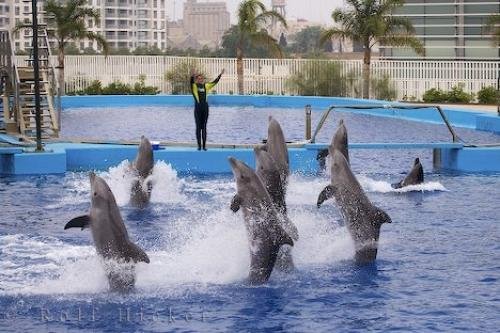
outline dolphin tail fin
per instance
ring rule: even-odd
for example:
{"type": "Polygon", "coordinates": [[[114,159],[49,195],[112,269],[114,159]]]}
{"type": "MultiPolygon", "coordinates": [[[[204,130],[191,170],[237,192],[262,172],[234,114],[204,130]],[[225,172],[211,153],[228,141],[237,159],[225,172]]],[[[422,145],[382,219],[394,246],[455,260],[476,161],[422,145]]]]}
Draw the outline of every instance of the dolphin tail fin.
{"type": "Polygon", "coordinates": [[[317,207],[319,208],[323,202],[327,200],[332,197],[333,197],[335,191],[335,187],[334,186],[330,184],[331,185],[326,186],[319,195],[318,198],[317,203],[317,207]]]}
{"type": "Polygon", "coordinates": [[[90,222],[90,216],[88,215],[83,215],[74,218],[67,223],[64,228],[64,230],[71,228],[75,228],[79,227],[83,230],[85,228],[89,226],[90,222]]]}
{"type": "Polygon", "coordinates": [[[147,254],[139,247],[133,243],[129,241],[127,251],[127,256],[126,258],[130,260],[130,259],[134,261],[135,263],[140,262],[150,263],[150,260],[147,254]]]}

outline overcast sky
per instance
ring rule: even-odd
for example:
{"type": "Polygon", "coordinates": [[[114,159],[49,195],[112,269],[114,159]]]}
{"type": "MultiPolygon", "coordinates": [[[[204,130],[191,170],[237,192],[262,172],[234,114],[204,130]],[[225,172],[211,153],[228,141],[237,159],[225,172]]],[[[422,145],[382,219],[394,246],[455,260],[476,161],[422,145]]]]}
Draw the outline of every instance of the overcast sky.
{"type": "MultiPolygon", "coordinates": [[[[322,23],[331,23],[331,12],[336,8],[342,6],[344,0],[287,0],[287,17],[293,17],[304,18],[310,21],[322,23]]],[[[174,8],[174,1],[175,3],[175,18],[178,19],[182,17],[182,13],[184,0],[167,0],[168,7],[168,14],[170,18],[173,18],[174,8]]],[[[226,0],[227,5],[231,16],[231,21],[234,22],[236,10],[240,1],[238,0],[226,0]]],[[[264,4],[269,7],[271,4],[271,0],[262,0],[264,4]]],[[[201,2],[207,1],[212,2],[222,1],[220,0],[197,0],[201,2]]]]}

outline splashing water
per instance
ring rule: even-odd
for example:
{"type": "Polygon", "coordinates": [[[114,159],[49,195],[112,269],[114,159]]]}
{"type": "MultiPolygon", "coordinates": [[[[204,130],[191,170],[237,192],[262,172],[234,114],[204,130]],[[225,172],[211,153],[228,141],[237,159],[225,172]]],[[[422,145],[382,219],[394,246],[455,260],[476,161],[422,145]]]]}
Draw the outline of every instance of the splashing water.
{"type": "Polygon", "coordinates": [[[407,186],[397,189],[392,188],[391,184],[387,182],[383,181],[379,181],[375,180],[363,175],[357,177],[361,185],[365,191],[370,192],[390,193],[391,192],[397,193],[418,192],[441,192],[448,191],[441,183],[433,181],[429,182],[425,182],[421,184],[415,185],[411,185],[407,186]]]}
{"type": "MultiPolygon", "coordinates": [[[[248,273],[249,263],[248,241],[241,213],[233,214],[228,207],[234,191],[233,179],[212,180],[179,179],[173,169],[163,162],[158,162],[151,177],[154,184],[152,200],[161,205],[175,204],[184,209],[185,214],[159,219],[153,231],[162,235],[162,240],[154,242],[146,251],[152,260],[150,264],[138,263],[136,270],[137,274],[136,287],[142,293],[162,293],[166,294],[196,285],[201,286],[211,284],[221,285],[243,282],[248,273]],[[192,196],[188,201],[186,193],[198,193],[201,197],[192,196]]],[[[63,234],[69,239],[78,235],[86,245],[74,245],[53,237],[42,239],[35,239],[19,235],[0,236],[1,247],[12,250],[3,254],[9,259],[1,265],[5,278],[0,283],[1,293],[50,294],[76,294],[99,293],[107,290],[107,282],[102,264],[91,243],[91,238],[87,230],[80,233],[63,234]],[[30,276],[29,279],[13,279],[14,274],[30,276]],[[17,261],[23,263],[23,269],[10,263],[17,261]]],[[[351,258],[353,251],[352,242],[345,228],[339,226],[336,220],[315,211],[314,202],[321,184],[318,180],[311,188],[311,179],[293,175],[290,182],[289,201],[289,216],[299,229],[300,237],[293,250],[297,267],[317,266],[351,258]]],[[[110,185],[121,207],[127,204],[131,179],[128,172],[128,161],[124,161],[120,165],[100,174],[110,185]]],[[[79,179],[72,176],[68,182],[76,187],[70,191],[89,192],[85,174],[79,179]]],[[[128,226],[133,240],[147,230],[128,226]]]]}

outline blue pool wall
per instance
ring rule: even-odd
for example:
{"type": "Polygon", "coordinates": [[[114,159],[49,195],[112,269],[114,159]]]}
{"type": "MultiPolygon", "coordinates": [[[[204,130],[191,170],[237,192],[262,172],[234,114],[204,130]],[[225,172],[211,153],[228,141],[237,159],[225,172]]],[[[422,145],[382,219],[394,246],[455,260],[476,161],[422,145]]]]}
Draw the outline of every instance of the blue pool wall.
{"type": "MultiPolygon", "coordinates": [[[[138,146],[130,145],[108,144],[58,143],[49,143],[45,145],[46,152],[38,153],[16,147],[0,148],[0,175],[54,174],[72,171],[105,170],[125,160],[134,160],[138,146]]],[[[435,153],[435,168],[464,172],[500,172],[500,147],[474,148],[464,147],[460,144],[453,144],[449,143],[423,145],[418,143],[408,144],[367,143],[349,145],[354,149],[418,149],[427,148],[435,153]]],[[[168,162],[176,170],[181,173],[203,174],[226,173],[231,172],[226,158],[230,156],[243,160],[253,167],[254,163],[253,150],[248,148],[212,148],[207,152],[200,152],[191,147],[165,147],[155,152],[155,159],[168,162]]],[[[314,111],[322,111],[333,105],[365,105],[382,106],[390,104],[384,101],[344,98],[282,96],[262,96],[210,95],[210,103],[214,106],[246,106],[263,107],[304,108],[307,104],[311,105],[314,111]]],[[[128,96],[72,96],[62,97],[63,110],[85,107],[123,107],[152,105],[177,106],[192,106],[192,97],[182,95],[128,96]]],[[[453,125],[481,130],[488,130],[500,133],[500,116],[472,111],[444,109],[445,113],[453,125]]],[[[349,110],[353,112],[430,123],[443,123],[436,109],[402,110],[382,108],[373,110],[349,110]]],[[[300,148],[289,148],[291,169],[295,172],[314,173],[318,171],[318,164],[316,158],[318,150],[324,148],[326,144],[307,144],[300,148]]]]}

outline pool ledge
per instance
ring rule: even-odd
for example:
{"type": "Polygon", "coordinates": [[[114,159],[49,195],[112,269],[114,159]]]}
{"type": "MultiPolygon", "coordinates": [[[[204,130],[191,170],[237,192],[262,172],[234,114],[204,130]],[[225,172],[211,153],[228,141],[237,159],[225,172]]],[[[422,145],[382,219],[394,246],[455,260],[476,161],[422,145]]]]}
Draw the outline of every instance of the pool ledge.
{"type": "MultiPolygon", "coordinates": [[[[71,171],[106,170],[126,160],[132,161],[135,157],[137,152],[137,145],[62,143],[45,144],[46,152],[36,153],[29,150],[16,148],[0,150],[0,175],[23,175],[60,174],[71,171]]],[[[352,143],[349,149],[428,149],[433,152],[435,167],[439,169],[466,172],[500,172],[500,147],[476,148],[464,147],[460,144],[446,143],[426,144],[422,143],[408,144],[394,144],[382,143],[358,144],[352,143]]],[[[231,172],[227,158],[232,156],[254,166],[255,164],[253,149],[249,148],[211,148],[207,151],[197,151],[194,147],[168,146],[154,152],[155,160],[168,162],[177,172],[184,174],[218,174],[231,172]]],[[[289,147],[290,167],[292,172],[309,173],[317,173],[320,169],[316,158],[319,150],[324,149],[327,145],[319,144],[307,144],[302,147],[289,147]]]]}

